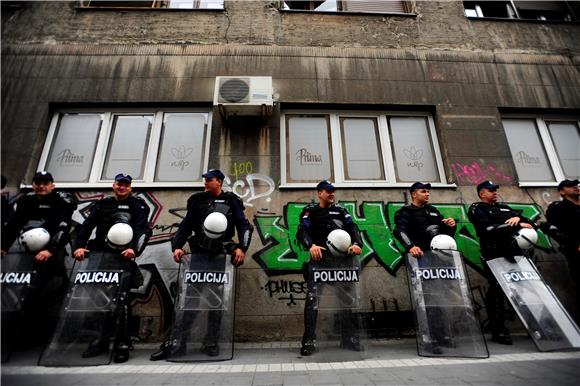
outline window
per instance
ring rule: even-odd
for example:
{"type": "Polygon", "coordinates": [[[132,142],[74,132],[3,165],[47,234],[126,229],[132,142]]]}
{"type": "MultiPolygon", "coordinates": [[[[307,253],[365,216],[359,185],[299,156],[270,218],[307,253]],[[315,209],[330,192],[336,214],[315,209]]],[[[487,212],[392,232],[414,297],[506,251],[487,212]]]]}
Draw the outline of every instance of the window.
{"type": "Polygon", "coordinates": [[[565,178],[580,178],[580,120],[576,118],[572,119],[559,119],[547,117],[522,118],[518,117],[504,117],[502,121],[519,180],[521,186],[545,186],[554,185],[559,181],[565,178]]]}
{"type": "Polygon", "coordinates": [[[105,0],[85,0],[80,2],[80,8],[135,8],[172,9],[224,9],[224,0],[188,0],[146,1],[127,1],[105,0]]]}
{"type": "Polygon", "coordinates": [[[83,187],[88,184],[96,186],[100,184],[107,185],[113,180],[115,175],[121,172],[132,175],[135,183],[143,185],[183,186],[202,185],[201,173],[206,169],[208,160],[209,132],[211,125],[211,113],[207,111],[140,110],[128,111],[117,110],[107,111],[59,111],[53,118],[38,169],[50,171],[61,187],[83,187]]]}
{"type": "Polygon", "coordinates": [[[573,21],[578,20],[580,8],[576,2],[564,1],[517,1],[463,1],[466,17],[481,18],[498,18],[553,21],[573,21]]]}
{"type": "Polygon", "coordinates": [[[356,13],[360,12],[369,13],[412,13],[412,4],[408,1],[384,0],[333,0],[319,1],[297,0],[287,0],[281,2],[281,10],[288,10],[312,11],[321,12],[347,12],[356,13]]]}
{"type": "Polygon", "coordinates": [[[390,113],[285,111],[281,117],[282,139],[281,149],[282,159],[282,185],[289,187],[306,187],[325,179],[332,181],[341,186],[407,186],[414,181],[422,181],[445,185],[445,177],[433,120],[430,115],[421,113],[390,113]]]}

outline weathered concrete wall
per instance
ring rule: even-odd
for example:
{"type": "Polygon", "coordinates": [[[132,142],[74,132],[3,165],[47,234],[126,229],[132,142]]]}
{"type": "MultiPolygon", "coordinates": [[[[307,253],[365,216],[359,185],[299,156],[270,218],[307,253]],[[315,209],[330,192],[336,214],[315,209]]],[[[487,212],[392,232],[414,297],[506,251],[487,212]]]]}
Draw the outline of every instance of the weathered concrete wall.
{"type": "Polygon", "coordinates": [[[28,2],[21,10],[13,11],[3,24],[3,43],[24,43],[63,44],[67,43],[110,44],[232,44],[255,45],[401,48],[422,48],[452,50],[541,52],[566,53],[578,53],[577,37],[580,28],[577,24],[567,23],[503,22],[466,19],[461,1],[418,1],[412,16],[361,14],[297,12],[285,12],[277,9],[278,1],[227,1],[225,10],[212,11],[154,10],[132,10],[128,11],[76,8],[76,2],[28,2]]]}
{"type": "MultiPolygon", "coordinates": [[[[246,201],[247,215],[257,228],[246,263],[240,271],[236,326],[237,339],[297,339],[301,332],[304,283],[298,271],[305,256],[293,242],[299,205],[313,201],[315,194],[311,189],[281,190],[279,113],[290,104],[324,104],[345,109],[373,106],[378,110],[416,108],[431,111],[435,119],[448,181],[457,183],[458,189],[435,189],[432,201],[442,204],[439,209],[455,214],[472,238],[465,216],[465,206],[477,200],[473,185],[487,178],[502,184],[501,197],[538,217],[550,201],[558,198],[555,189],[520,189],[500,119],[500,108],[580,114],[580,90],[578,25],[473,21],[464,18],[461,2],[418,2],[416,16],[336,15],[280,12],[269,2],[228,2],[226,11],[130,11],[78,10],[72,3],[32,2],[2,18],[2,174],[7,175],[13,199],[21,182],[29,182],[38,164],[53,110],[59,107],[211,106],[215,76],[229,75],[271,76],[280,99],[273,117],[266,122],[252,119],[240,120],[226,127],[214,113],[209,167],[219,167],[230,177],[226,182],[246,201]],[[251,173],[233,173],[234,166],[242,163],[251,165],[251,173]],[[294,258],[278,265],[278,257],[290,250],[294,258]]],[[[404,189],[341,190],[338,195],[355,215],[367,238],[363,275],[367,280],[365,304],[368,310],[373,298],[381,310],[383,298],[391,307],[395,298],[403,311],[410,308],[406,278],[396,255],[385,247],[392,238],[389,216],[406,198],[404,189]]],[[[162,332],[170,285],[176,274],[168,243],[191,191],[153,189],[141,192],[154,210],[155,236],[139,263],[147,269],[158,270],[157,290],[148,293],[135,304],[136,314],[142,316],[142,336],[155,341],[162,332]]],[[[571,284],[562,255],[539,254],[540,269],[568,306],[576,303],[569,295],[571,284]]],[[[475,289],[487,286],[477,268],[479,258],[476,241],[466,238],[462,245],[475,289]]],[[[95,199],[90,191],[74,190],[82,206],[95,199]]],[[[76,222],[84,220],[76,213],[76,222]]]]}
{"type": "MultiPolygon", "coordinates": [[[[2,58],[3,148],[14,150],[1,154],[8,180],[13,184],[30,178],[35,169],[47,133],[50,108],[60,105],[80,104],[86,107],[99,104],[199,103],[208,105],[212,102],[215,77],[221,75],[272,75],[275,90],[280,96],[281,108],[286,103],[330,103],[354,108],[358,105],[373,105],[380,109],[415,107],[434,109],[446,157],[446,166],[450,177],[455,162],[466,165],[479,161],[486,170],[491,166],[500,175],[505,175],[504,183],[515,183],[513,165],[501,125],[498,108],[555,109],[577,113],[580,105],[580,76],[571,58],[555,55],[502,54],[487,53],[368,49],[304,48],[226,46],[171,46],[11,45],[5,44],[2,58]],[[494,146],[486,146],[490,135],[495,136],[494,146]]],[[[239,149],[258,149],[244,143],[239,149]]],[[[459,183],[474,183],[451,177],[459,183]]],[[[276,124],[276,115],[269,124],[276,124]]],[[[262,156],[271,156],[270,149],[262,156]]],[[[275,163],[270,170],[279,170],[275,163]]]]}

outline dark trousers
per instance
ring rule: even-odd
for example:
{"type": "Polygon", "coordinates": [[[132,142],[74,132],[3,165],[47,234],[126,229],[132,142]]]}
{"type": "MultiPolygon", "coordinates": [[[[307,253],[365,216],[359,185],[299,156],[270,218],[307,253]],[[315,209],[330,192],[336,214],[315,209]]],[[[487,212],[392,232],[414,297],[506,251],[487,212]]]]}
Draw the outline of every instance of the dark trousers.
{"type": "Polygon", "coordinates": [[[485,259],[483,262],[484,274],[488,281],[488,289],[485,296],[485,305],[488,316],[489,326],[490,331],[494,335],[507,332],[505,325],[505,305],[506,297],[499,283],[491,271],[485,259]]]}
{"type": "MultiPolygon", "coordinates": [[[[189,271],[225,272],[226,255],[224,251],[210,252],[197,248],[192,250],[189,263],[189,271]]],[[[220,336],[221,326],[224,312],[223,309],[207,310],[207,328],[205,336],[202,343],[206,345],[213,345],[217,344],[220,336]]],[[[183,316],[174,327],[175,332],[181,335],[182,342],[186,342],[189,340],[192,327],[200,312],[197,310],[183,310],[183,316]]],[[[211,289],[211,294],[208,294],[209,289],[203,285],[188,284],[193,286],[201,296],[211,296],[223,302],[223,286],[217,286],[211,289]]]]}
{"type": "MultiPolygon", "coordinates": [[[[351,258],[344,258],[342,262],[338,261],[329,255],[325,254],[323,260],[319,262],[314,262],[310,261],[303,264],[303,273],[307,286],[307,291],[304,310],[304,332],[302,340],[302,344],[313,342],[316,340],[316,328],[318,313],[318,296],[320,289],[320,283],[316,283],[313,278],[313,268],[339,268],[343,266],[348,269],[353,267],[351,258]]],[[[360,322],[350,309],[339,310],[339,327],[341,331],[341,338],[343,341],[356,336],[360,328],[360,322]]],[[[347,289],[338,291],[339,301],[342,304],[348,304],[354,294],[347,289]]]]}

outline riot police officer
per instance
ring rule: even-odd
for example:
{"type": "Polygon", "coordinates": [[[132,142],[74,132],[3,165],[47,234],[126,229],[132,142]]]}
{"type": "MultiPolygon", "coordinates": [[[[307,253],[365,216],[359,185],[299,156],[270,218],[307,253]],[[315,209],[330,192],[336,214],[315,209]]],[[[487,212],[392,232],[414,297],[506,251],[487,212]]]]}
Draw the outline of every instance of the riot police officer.
{"type": "MultiPolygon", "coordinates": [[[[71,194],[55,190],[53,176],[48,171],[40,171],[34,174],[32,184],[33,192],[24,196],[17,201],[16,208],[9,218],[6,225],[2,227],[2,255],[6,254],[13,243],[19,237],[32,243],[37,243],[36,237],[39,231],[44,233],[48,232],[47,242],[37,248],[32,248],[33,268],[37,273],[34,281],[31,285],[33,290],[29,295],[23,305],[24,320],[17,327],[23,331],[27,330],[26,336],[31,337],[30,331],[39,332],[47,337],[54,327],[59,306],[68,285],[68,278],[64,264],[65,246],[69,241],[72,215],[77,206],[71,194]],[[37,320],[45,320],[44,324],[37,324],[37,320]],[[34,327],[27,327],[27,323],[35,323],[34,327]],[[50,313],[47,318],[46,312],[50,313]]],[[[11,329],[4,325],[3,331],[11,329]]],[[[11,338],[15,338],[11,331],[11,338]]]]}
{"type": "MultiPolygon", "coordinates": [[[[453,237],[456,230],[456,221],[452,218],[444,218],[436,208],[429,204],[431,184],[419,182],[414,182],[409,189],[411,196],[411,204],[403,206],[395,215],[395,227],[393,234],[402,245],[407,253],[409,253],[415,258],[419,259],[423,256],[425,251],[429,250],[432,239],[438,235],[447,235],[453,237]]],[[[449,332],[444,329],[434,331],[430,339],[432,340],[430,349],[433,353],[438,354],[443,353],[439,345],[446,345],[448,346],[453,344],[449,332]]],[[[440,311],[429,308],[426,315],[430,319],[442,319],[443,315],[434,315],[431,313],[440,311]]]]}
{"type": "MultiPolygon", "coordinates": [[[[191,259],[190,264],[200,267],[217,266],[224,266],[226,254],[231,255],[231,261],[234,266],[238,267],[242,265],[247,251],[250,245],[253,228],[244,215],[245,208],[241,199],[232,192],[223,192],[222,187],[225,176],[219,169],[212,169],[202,175],[204,179],[204,191],[190,196],[187,202],[187,212],[172,240],[173,258],[179,264],[186,253],[183,248],[187,241],[191,252],[191,259]],[[227,225],[222,233],[208,237],[208,233],[212,231],[206,220],[215,213],[222,213],[227,221],[227,225]],[[237,230],[238,242],[231,240],[237,230]]],[[[209,356],[218,356],[220,348],[218,344],[219,334],[223,312],[219,310],[208,311],[208,329],[201,350],[205,354],[209,356]]],[[[160,350],[152,354],[150,359],[154,361],[168,358],[172,350],[172,341],[166,341],[161,345],[160,350]]],[[[181,325],[172,327],[180,329],[187,334],[196,316],[192,311],[185,315],[181,325]]],[[[182,350],[185,342],[182,339],[182,350]]]]}
{"type": "Polygon", "coordinates": [[[444,218],[435,207],[429,204],[430,192],[431,184],[427,183],[415,182],[409,189],[412,199],[412,203],[401,208],[395,215],[395,224],[394,235],[403,246],[406,252],[410,253],[413,257],[420,258],[425,250],[429,249],[432,238],[440,234],[445,234],[451,236],[455,235],[456,225],[454,218],[444,218]]]}
{"type": "MultiPolygon", "coordinates": [[[[143,252],[150,234],[150,230],[148,222],[149,208],[143,199],[132,195],[132,176],[121,173],[115,176],[113,187],[113,196],[102,199],[94,204],[88,216],[80,227],[75,243],[74,258],[79,261],[83,261],[89,252],[108,251],[118,256],[112,267],[93,267],[97,268],[115,268],[130,272],[129,284],[124,285],[135,288],[142,284],[143,279],[137,265],[134,260],[143,252]],[[90,240],[92,232],[96,227],[95,238],[90,240]],[[128,243],[117,243],[125,237],[128,243]]],[[[114,362],[119,363],[126,362],[129,358],[129,350],[131,346],[128,325],[131,315],[130,301],[128,296],[121,296],[120,312],[116,316],[119,323],[114,349],[114,362]]],[[[91,344],[87,350],[83,353],[83,357],[90,357],[98,355],[108,348],[108,330],[115,321],[109,320],[103,328],[102,336],[91,344]]],[[[130,288],[123,288],[121,292],[128,293],[130,288]]]]}
{"type": "MultiPolygon", "coordinates": [[[[332,267],[340,264],[325,247],[329,235],[333,230],[341,229],[349,233],[352,243],[348,250],[349,255],[360,255],[362,251],[362,240],[359,230],[346,210],[339,205],[335,203],[335,187],[327,181],[321,181],[317,186],[318,204],[307,205],[300,214],[300,221],[297,234],[297,241],[310,253],[310,259],[303,267],[307,284],[307,293],[304,311],[304,332],[302,340],[301,355],[306,356],[312,355],[316,349],[315,341],[316,337],[317,303],[316,284],[308,273],[314,264],[332,267]]],[[[354,334],[352,325],[343,331],[342,342],[343,347],[357,351],[361,351],[359,337],[354,334]]],[[[342,322],[345,324],[350,315],[341,315],[342,322]]]]}
{"type": "Polygon", "coordinates": [[[499,257],[510,258],[523,253],[513,237],[520,228],[534,228],[532,221],[524,217],[518,212],[506,205],[498,202],[499,198],[498,193],[499,186],[490,181],[485,181],[477,185],[477,192],[481,201],[471,205],[468,211],[468,217],[474,226],[479,239],[485,275],[489,283],[489,287],[486,293],[486,307],[492,335],[492,341],[502,344],[511,345],[512,341],[508,330],[505,326],[505,298],[499,284],[485,262],[499,257]]]}
{"type": "MultiPolygon", "coordinates": [[[[565,179],[559,183],[558,190],[563,200],[552,202],[548,207],[546,214],[547,222],[542,224],[542,228],[547,234],[558,242],[561,250],[567,260],[572,277],[576,278],[580,277],[580,191],[579,180],[573,180],[565,179]]],[[[580,299],[580,286],[577,282],[576,287],[577,299],[580,299]]]]}

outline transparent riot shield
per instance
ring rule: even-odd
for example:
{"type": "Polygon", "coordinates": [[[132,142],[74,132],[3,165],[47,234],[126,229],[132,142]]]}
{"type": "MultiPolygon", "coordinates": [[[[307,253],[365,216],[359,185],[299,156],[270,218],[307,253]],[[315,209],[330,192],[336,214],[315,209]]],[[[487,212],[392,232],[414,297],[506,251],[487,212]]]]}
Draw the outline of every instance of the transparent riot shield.
{"type": "Polygon", "coordinates": [[[315,360],[323,359],[330,361],[360,360],[366,356],[367,341],[366,330],[363,324],[360,277],[361,272],[359,264],[353,256],[346,256],[339,258],[326,254],[321,262],[310,262],[307,266],[307,281],[308,291],[305,308],[305,337],[314,333],[313,337],[317,351],[311,358],[315,360]]]}
{"type": "Polygon", "coordinates": [[[39,365],[50,366],[84,366],[110,364],[112,353],[111,349],[117,334],[119,305],[127,298],[131,276],[125,261],[118,252],[90,252],[85,260],[75,265],[71,279],[71,287],[64,301],[60,319],[55,332],[51,341],[44,351],[39,361],[39,365]]]}
{"type": "Polygon", "coordinates": [[[486,262],[488,265],[527,331],[540,351],[547,351],[580,348],[580,330],[550,288],[546,284],[533,263],[527,258],[523,256],[516,256],[512,261],[505,258],[497,258],[486,262]]]}
{"type": "Polygon", "coordinates": [[[193,253],[182,260],[178,277],[179,288],[175,308],[175,322],[172,332],[171,340],[172,344],[168,360],[178,362],[231,360],[233,355],[234,302],[235,288],[235,270],[228,257],[225,253],[193,253]]]}
{"type": "Polygon", "coordinates": [[[474,310],[469,281],[465,271],[460,252],[449,250],[440,250],[436,251],[425,251],[423,256],[416,258],[407,253],[406,260],[412,303],[415,313],[416,332],[418,351],[419,356],[434,356],[488,358],[489,354],[479,321],[474,310]]]}
{"type": "Polygon", "coordinates": [[[36,273],[33,254],[24,252],[19,252],[18,249],[11,249],[6,255],[2,257],[0,278],[1,294],[2,351],[2,362],[7,361],[13,348],[13,342],[15,327],[19,324],[25,302],[27,297],[33,290],[36,273]]]}

